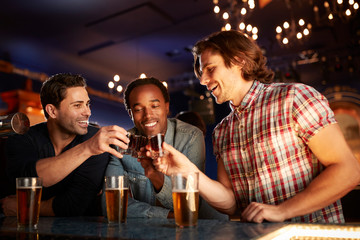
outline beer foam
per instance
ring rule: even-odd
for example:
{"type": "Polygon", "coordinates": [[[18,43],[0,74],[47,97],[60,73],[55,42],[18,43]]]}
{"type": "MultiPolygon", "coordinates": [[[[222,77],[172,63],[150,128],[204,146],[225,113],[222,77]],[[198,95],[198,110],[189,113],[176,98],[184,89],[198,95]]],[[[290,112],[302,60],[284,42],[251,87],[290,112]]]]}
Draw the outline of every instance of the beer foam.
{"type": "Polygon", "coordinates": [[[125,188],[107,188],[104,190],[126,190],[130,189],[127,187],[125,188]]]}
{"type": "Polygon", "coordinates": [[[23,186],[25,187],[22,186],[20,187],[15,188],[18,189],[38,189],[43,187],[41,186],[23,186]]]}
{"type": "Polygon", "coordinates": [[[200,191],[198,190],[190,189],[192,190],[184,189],[178,189],[176,190],[172,190],[173,193],[190,193],[195,192],[195,193],[200,191]]]}

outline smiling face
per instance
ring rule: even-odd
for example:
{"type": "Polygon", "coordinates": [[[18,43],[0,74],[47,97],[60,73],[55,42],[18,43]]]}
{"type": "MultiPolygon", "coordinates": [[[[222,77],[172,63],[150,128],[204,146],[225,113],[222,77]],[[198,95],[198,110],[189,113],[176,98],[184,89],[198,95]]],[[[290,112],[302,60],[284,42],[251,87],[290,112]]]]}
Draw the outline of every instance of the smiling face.
{"type": "Polygon", "coordinates": [[[242,78],[241,70],[241,66],[232,64],[230,67],[226,67],[224,61],[223,57],[216,51],[210,50],[212,49],[207,49],[201,54],[200,59],[200,69],[201,73],[200,84],[205,85],[215,98],[218,105],[227,101],[231,101],[236,107],[240,104],[243,98],[251,86],[253,81],[247,81],[242,78]]]}
{"type": "Polygon", "coordinates": [[[154,135],[158,133],[166,133],[167,125],[167,116],[169,112],[169,102],[166,103],[161,91],[158,87],[152,84],[146,84],[134,88],[131,92],[129,96],[129,102],[130,108],[129,113],[136,127],[143,135],[148,136],[154,135]]]}
{"type": "Polygon", "coordinates": [[[49,113],[50,117],[56,121],[56,124],[62,133],[70,135],[82,135],[86,134],[88,130],[88,124],[90,115],[91,117],[90,104],[90,100],[87,92],[84,87],[72,87],[67,89],[65,97],[61,102],[58,108],[53,107],[49,108],[53,112],[49,113]]]}

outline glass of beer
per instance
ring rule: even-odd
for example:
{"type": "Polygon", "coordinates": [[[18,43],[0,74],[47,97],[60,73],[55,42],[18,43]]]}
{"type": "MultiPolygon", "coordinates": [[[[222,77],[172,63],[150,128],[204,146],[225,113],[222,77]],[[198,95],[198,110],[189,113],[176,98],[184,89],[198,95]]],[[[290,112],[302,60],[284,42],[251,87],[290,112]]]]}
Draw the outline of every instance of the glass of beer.
{"type": "Polygon", "coordinates": [[[158,159],[156,158],[161,157],[164,155],[163,147],[162,149],[162,144],[164,141],[164,134],[160,133],[157,134],[149,137],[151,157],[154,159],[158,159]]]}
{"type": "Polygon", "coordinates": [[[42,193],[42,179],[37,177],[25,177],[23,178],[16,178],[16,185],[17,207],[17,219],[18,227],[27,227],[37,229],[39,218],[41,197],[42,193]]]}
{"type": "Polygon", "coordinates": [[[176,225],[180,227],[187,227],[196,226],[198,221],[199,199],[199,191],[198,187],[199,173],[197,172],[192,172],[188,173],[176,173],[171,176],[172,184],[172,192],[175,221],[176,225]]]}
{"type": "Polygon", "coordinates": [[[127,213],[128,199],[129,187],[128,178],[125,176],[105,176],[105,194],[106,200],[107,218],[109,223],[125,223],[126,221],[127,213]]]}

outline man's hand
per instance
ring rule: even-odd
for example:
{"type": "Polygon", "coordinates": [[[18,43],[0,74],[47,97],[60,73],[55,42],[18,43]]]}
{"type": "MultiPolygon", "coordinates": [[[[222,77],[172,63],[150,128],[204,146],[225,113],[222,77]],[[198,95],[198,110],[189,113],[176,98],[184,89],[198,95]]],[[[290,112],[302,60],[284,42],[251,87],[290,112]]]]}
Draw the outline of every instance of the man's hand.
{"type": "Polygon", "coordinates": [[[150,158],[145,157],[137,159],[139,160],[137,161],[140,162],[142,167],[144,168],[145,176],[150,179],[156,191],[160,191],[163,185],[164,181],[164,176],[162,172],[157,171],[152,163],[152,159],[150,158]]]}
{"type": "MultiPolygon", "coordinates": [[[[164,142],[162,146],[165,152],[165,156],[153,160],[153,164],[157,170],[167,175],[170,175],[177,172],[185,172],[198,171],[197,167],[188,159],[185,155],[178,151],[170,145],[164,142]]],[[[147,152],[147,156],[151,156],[150,152],[147,152]]]]}
{"type": "Polygon", "coordinates": [[[6,216],[16,216],[17,214],[17,200],[16,195],[11,195],[1,199],[0,200],[0,204],[2,207],[3,212],[5,215],[6,216]]]}
{"type": "Polygon", "coordinates": [[[251,202],[247,207],[242,213],[241,216],[241,220],[243,221],[261,223],[265,220],[271,222],[282,222],[286,220],[285,216],[285,212],[281,209],[280,205],[271,205],[254,202],[251,202]]]}
{"type": "Polygon", "coordinates": [[[105,152],[109,152],[111,154],[120,158],[124,157],[120,153],[111,147],[109,145],[115,145],[123,149],[127,149],[127,144],[129,140],[127,136],[127,131],[121,127],[114,125],[100,128],[98,132],[94,136],[84,143],[87,147],[91,154],[92,155],[96,155],[101,154],[105,152]]]}

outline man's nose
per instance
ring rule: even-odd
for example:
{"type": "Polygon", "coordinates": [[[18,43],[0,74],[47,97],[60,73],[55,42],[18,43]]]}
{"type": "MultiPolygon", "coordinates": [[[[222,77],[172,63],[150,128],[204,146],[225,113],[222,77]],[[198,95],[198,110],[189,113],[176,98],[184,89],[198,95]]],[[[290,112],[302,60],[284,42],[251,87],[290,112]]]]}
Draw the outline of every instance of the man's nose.
{"type": "Polygon", "coordinates": [[[146,117],[150,117],[152,114],[152,109],[148,108],[145,108],[144,111],[144,116],[146,117]]]}
{"type": "Polygon", "coordinates": [[[208,81],[209,83],[209,79],[204,73],[200,78],[200,84],[203,85],[207,85],[208,81]]]}
{"type": "Polygon", "coordinates": [[[90,116],[91,115],[91,111],[90,106],[85,106],[84,115],[90,116]]]}

